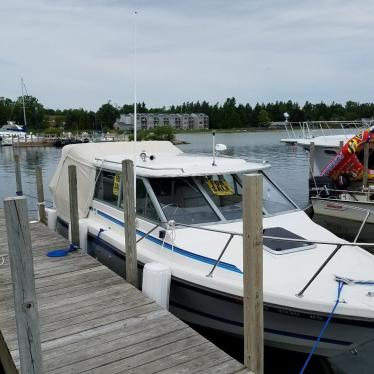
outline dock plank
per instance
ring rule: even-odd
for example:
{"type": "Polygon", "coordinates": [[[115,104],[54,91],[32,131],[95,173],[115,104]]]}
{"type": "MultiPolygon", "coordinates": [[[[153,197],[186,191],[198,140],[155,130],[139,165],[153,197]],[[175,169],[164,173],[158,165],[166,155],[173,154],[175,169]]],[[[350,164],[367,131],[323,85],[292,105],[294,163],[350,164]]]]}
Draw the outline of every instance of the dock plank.
{"type": "MultiPolygon", "coordinates": [[[[30,227],[42,346],[44,373],[130,373],[134,374],[216,372],[221,373],[250,372],[241,364],[233,359],[184,323],[149,299],[122,278],[83,252],[78,251],[61,258],[51,258],[46,256],[47,252],[54,249],[66,248],[70,245],[67,240],[40,223],[31,223],[30,227]]],[[[13,291],[8,258],[0,269],[0,328],[17,368],[19,368],[19,357],[14,310],[13,291]]],[[[0,254],[8,254],[5,226],[4,212],[0,208],[0,254]]]]}

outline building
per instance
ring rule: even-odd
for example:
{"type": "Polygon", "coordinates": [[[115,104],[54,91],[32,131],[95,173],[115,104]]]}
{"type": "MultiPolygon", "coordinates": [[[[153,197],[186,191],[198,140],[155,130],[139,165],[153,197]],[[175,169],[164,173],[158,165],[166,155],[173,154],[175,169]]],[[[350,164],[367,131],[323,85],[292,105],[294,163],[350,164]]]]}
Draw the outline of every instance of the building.
{"type": "MultiPolygon", "coordinates": [[[[205,114],[201,113],[181,114],[151,113],[137,113],[137,130],[149,130],[159,126],[171,126],[177,130],[200,129],[209,129],[209,117],[205,114]]],[[[114,124],[114,128],[116,128],[125,131],[132,131],[134,126],[134,114],[121,114],[114,124]]]]}

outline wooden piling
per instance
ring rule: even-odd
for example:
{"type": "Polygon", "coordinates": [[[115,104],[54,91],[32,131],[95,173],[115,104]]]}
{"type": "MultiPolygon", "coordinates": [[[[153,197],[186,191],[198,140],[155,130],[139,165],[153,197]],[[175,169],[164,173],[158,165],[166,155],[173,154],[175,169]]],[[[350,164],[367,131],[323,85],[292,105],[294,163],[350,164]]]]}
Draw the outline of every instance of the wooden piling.
{"type": "Polygon", "coordinates": [[[45,205],[44,194],[43,181],[42,170],[40,166],[36,166],[36,179],[37,191],[38,205],[39,219],[41,223],[47,224],[46,214],[45,205]]]}
{"type": "Polygon", "coordinates": [[[69,185],[69,192],[70,212],[70,216],[71,238],[71,243],[79,247],[80,243],[79,236],[79,224],[78,201],[77,184],[77,180],[76,165],[68,165],[69,185]]]}
{"type": "Polygon", "coordinates": [[[369,167],[368,169],[369,157],[369,142],[366,142],[364,145],[364,158],[363,167],[364,165],[363,174],[363,184],[366,188],[367,187],[369,186],[368,181],[368,173],[369,167]]]}
{"type": "Polygon", "coordinates": [[[134,179],[134,169],[132,160],[124,160],[122,163],[123,195],[124,218],[125,226],[125,242],[126,264],[126,280],[137,288],[138,286],[137,257],[136,248],[136,225],[135,202],[134,179]]]}
{"type": "Polygon", "coordinates": [[[30,232],[29,229],[27,209],[27,202],[25,197],[17,197],[4,199],[4,205],[11,273],[13,288],[18,342],[20,355],[21,373],[42,374],[42,358],[40,338],[39,319],[36,295],[30,232]]]}
{"type": "Polygon", "coordinates": [[[262,226],[262,177],[259,173],[258,174],[245,175],[243,179],[243,304],[244,326],[244,364],[252,371],[257,374],[263,374],[264,370],[264,346],[263,297],[263,249],[262,226]]]}
{"type": "Polygon", "coordinates": [[[344,142],[342,139],[339,143],[339,152],[342,151],[343,145],[344,147],[344,142]]]}
{"type": "Polygon", "coordinates": [[[311,179],[314,175],[314,171],[315,157],[315,143],[313,142],[310,143],[309,154],[309,165],[310,175],[311,179]]]}
{"type": "Polygon", "coordinates": [[[17,196],[21,196],[23,195],[22,186],[21,171],[19,158],[19,154],[14,154],[15,167],[16,183],[16,194],[17,196]]]}

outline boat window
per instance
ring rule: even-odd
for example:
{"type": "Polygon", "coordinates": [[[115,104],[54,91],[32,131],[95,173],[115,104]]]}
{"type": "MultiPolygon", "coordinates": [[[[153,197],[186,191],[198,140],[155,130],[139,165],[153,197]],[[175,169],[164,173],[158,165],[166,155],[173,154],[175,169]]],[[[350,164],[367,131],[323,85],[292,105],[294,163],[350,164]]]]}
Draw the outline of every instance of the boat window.
{"type": "Polygon", "coordinates": [[[228,174],[226,175],[215,175],[199,177],[199,181],[211,199],[218,208],[224,217],[228,220],[242,219],[242,189],[237,179],[235,179],[233,175],[228,174]]]}
{"type": "Polygon", "coordinates": [[[118,196],[120,192],[120,175],[105,171],[101,171],[98,177],[95,190],[95,199],[102,201],[111,205],[117,206],[118,202],[118,196]]]}
{"type": "MultiPolygon", "coordinates": [[[[152,201],[148,193],[144,184],[143,180],[137,178],[136,187],[136,211],[137,215],[147,218],[153,221],[160,221],[160,219],[152,201]]],[[[120,203],[120,207],[123,208],[122,196],[121,195],[120,203]]]]}
{"type": "Polygon", "coordinates": [[[219,218],[207,201],[190,176],[184,178],[149,178],[149,182],[156,196],[165,215],[168,220],[174,220],[178,223],[191,224],[195,224],[219,221],[219,218]]]}
{"type": "Polygon", "coordinates": [[[267,176],[263,172],[263,206],[265,210],[268,214],[274,214],[279,213],[290,210],[293,210],[297,208],[277,187],[273,184],[267,176]]]}
{"type": "MultiPolygon", "coordinates": [[[[285,211],[297,209],[297,206],[292,203],[279,189],[275,184],[273,184],[266,174],[262,171],[263,177],[263,207],[266,214],[275,214],[280,213],[285,211]]],[[[242,174],[237,176],[242,184],[242,174]]]]}

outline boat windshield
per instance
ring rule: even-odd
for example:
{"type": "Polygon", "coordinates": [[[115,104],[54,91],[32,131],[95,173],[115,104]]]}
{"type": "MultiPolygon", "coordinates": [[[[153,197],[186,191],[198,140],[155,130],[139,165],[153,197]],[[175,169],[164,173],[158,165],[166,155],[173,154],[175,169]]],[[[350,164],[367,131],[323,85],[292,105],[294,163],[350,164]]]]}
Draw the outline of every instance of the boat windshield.
{"type": "Polygon", "coordinates": [[[190,177],[182,177],[180,178],[149,178],[149,182],[158,200],[167,220],[174,220],[179,223],[190,224],[195,224],[213,222],[219,221],[219,217],[214,211],[212,207],[197,186],[194,180],[190,177]]]}
{"type": "MultiPolygon", "coordinates": [[[[262,172],[263,178],[263,210],[265,215],[269,215],[281,213],[286,211],[293,210],[297,209],[297,206],[276,186],[264,172],[262,172]]],[[[242,185],[242,175],[237,175],[238,178],[242,185]]]]}

